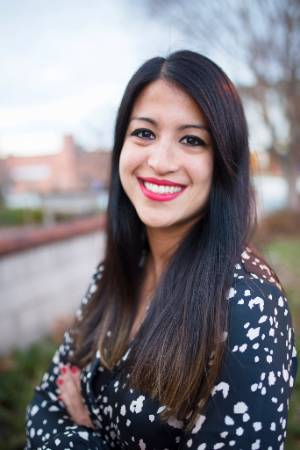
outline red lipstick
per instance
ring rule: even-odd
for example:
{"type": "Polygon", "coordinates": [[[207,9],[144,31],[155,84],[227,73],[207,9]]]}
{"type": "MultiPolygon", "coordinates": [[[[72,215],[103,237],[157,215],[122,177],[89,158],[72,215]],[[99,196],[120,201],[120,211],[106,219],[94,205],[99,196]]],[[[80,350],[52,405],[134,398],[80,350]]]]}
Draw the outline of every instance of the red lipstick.
{"type": "Polygon", "coordinates": [[[148,198],[152,200],[159,201],[169,201],[174,199],[177,197],[184,191],[185,187],[184,185],[174,183],[167,180],[157,180],[153,178],[138,178],[139,183],[142,191],[144,195],[148,198]],[[172,193],[160,193],[151,191],[144,186],[144,181],[155,184],[159,185],[170,186],[181,187],[182,189],[180,191],[172,193]],[[160,183],[157,182],[159,181],[160,183]]]}
{"type": "Polygon", "coordinates": [[[138,177],[138,179],[144,181],[155,184],[159,185],[168,186],[175,186],[184,188],[185,186],[185,185],[178,183],[173,182],[168,180],[157,179],[152,177],[138,177]]]}

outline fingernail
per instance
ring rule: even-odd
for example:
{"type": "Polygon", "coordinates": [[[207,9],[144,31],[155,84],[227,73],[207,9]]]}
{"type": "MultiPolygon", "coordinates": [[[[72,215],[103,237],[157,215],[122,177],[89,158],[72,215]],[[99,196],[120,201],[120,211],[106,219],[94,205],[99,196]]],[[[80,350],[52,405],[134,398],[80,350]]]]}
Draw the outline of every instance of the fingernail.
{"type": "Polygon", "coordinates": [[[57,382],[60,386],[61,385],[63,384],[63,380],[60,378],[58,378],[57,382]]]}
{"type": "Polygon", "coordinates": [[[64,374],[68,373],[67,372],[67,368],[66,367],[62,367],[61,369],[61,373],[64,374]]]}
{"type": "Polygon", "coordinates": [[[72,372],[72,373],[76,374],[78,372],[78,368],[75,366],[74,366],[71,368],[72,372]]]}

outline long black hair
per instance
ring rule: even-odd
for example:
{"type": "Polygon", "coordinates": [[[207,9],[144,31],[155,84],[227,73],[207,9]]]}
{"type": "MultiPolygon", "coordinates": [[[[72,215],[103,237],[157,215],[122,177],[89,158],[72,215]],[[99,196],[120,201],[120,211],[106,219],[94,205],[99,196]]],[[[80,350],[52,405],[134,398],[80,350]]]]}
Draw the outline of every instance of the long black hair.
{"type": "Polygon", "coordinates": [[[206,118],[213,143],[214,157],[213,181],[205,213],[195,222],[170,259],[154,293],[149,311],[130,347],[130,351],[123,368],[123,373],[130,373],[128,384],[148,394],[166,407],[161,417],[165,419],[174,415],[186,424],[187,429],[191,429],[198,414],[203,410],[220,370],[224,349],[224,333],[227,329],[227,304],[224,300],[232,283],[233,271],[248,240],[251,228],[251,200],[249,176],[249,155],[247,126],[240,98],[232,82],[216,64],[206,57],[191,51],[184,50],[173,53],[166,58],[156,57],[145,62],[129,81],[118,111],[115,129],[106,231],[107,237],[102,277],[94,298],[86,308],[82,322],[78,324],[74,360],[78,365],[83,365],[93,357],[95,350],[100,349],[102,361],[110,370],[118,362],[127,349],[130,331],[137,311],[138,295],[142,281],[140,262],[142,253],[148,250],[145,228],[121,185],[119,173],[119,160],[133,105],[144,87],[155,80],[164,79],[180,88],[196,101],[206,118]]]}

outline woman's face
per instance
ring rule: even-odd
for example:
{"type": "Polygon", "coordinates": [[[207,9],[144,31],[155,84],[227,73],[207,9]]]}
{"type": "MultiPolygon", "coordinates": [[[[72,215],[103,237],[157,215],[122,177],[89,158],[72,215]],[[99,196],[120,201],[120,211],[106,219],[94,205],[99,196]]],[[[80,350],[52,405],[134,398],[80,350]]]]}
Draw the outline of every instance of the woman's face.
{"type": "Polygon", "coordinates": [[[207,121],[195,101],[181,89],[164,80],[158,80],[147,85],[137,98],[132,110],[120,157],[119,170],[121,182],[124,190],[132,203],[141,221],[148,227],[171,229],[191,224],[198,218],[208,199],[211,187],[213,171],[213,151],[211,137],[207,127],[207,121]]]}

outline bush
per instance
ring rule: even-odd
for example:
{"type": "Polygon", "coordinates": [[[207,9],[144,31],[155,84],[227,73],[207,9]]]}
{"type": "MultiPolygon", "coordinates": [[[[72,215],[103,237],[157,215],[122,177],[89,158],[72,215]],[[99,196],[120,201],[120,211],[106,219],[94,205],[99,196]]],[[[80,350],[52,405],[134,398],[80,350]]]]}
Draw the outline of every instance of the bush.
{"type": "Polygon", "coordinates": [[[43,222],[43,213],[41,209],[37,209],[17,208],[14,209],[10,208],[0,209],[0,226],[11,226],[31,224],[39,224],[43,222]]]}
{"type": "Polygon", "coordinates": [[[0,433],[1,437],[0,446],[0,450],[23,450],[25,445],[25,415],[26,407],[32,398],[34,386],[38,384],[43,374],[47,368],[57,346],[51,339],[45,339],[43,342],[35,344],[25,351],[17,350],[10,355],[0,360],[0,420],[1,428],[0,433]]]}

